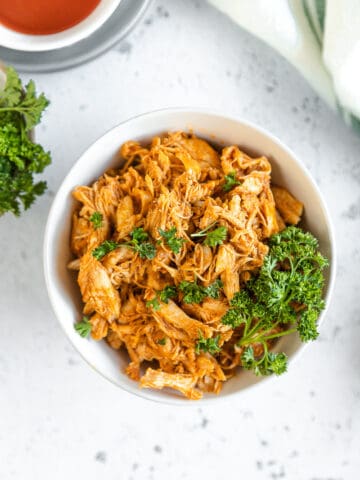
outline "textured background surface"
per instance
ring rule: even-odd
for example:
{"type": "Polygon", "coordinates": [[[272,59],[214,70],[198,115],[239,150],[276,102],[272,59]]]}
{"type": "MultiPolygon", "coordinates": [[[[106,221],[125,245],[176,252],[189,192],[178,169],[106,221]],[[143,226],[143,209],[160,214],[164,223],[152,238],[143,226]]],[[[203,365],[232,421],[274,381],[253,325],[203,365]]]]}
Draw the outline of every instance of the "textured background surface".
{"type": "Polygon", "coordinates": [[[341,480],[358,478],[360,442],[360,324],[359,291],[360,250],[358,240],[360,229],[360,139],[333,114],[284,60],[201,1],[154,1],[143,21],[128,39],[94,62],[70,71],[33,76],[39,88],[45,91],[53,102],[37,134],[38,140],[53,151],[53,163],[46,173],[49,191],[21,220],[5,217],[0,219],[0,386],[0,480],[58,480],[78,478],[118,480],[220,478],[230,474],[249,479],[341,480]],[[106,130],[130,116],[153,109],[178,105],[207,106],[242,116],[268,129],[293,148],[314,175],[328,203],[335,225],[338,245],[339,265],[335,294],[318,342],[310,346],[288,374],[249,393],[216,406],[197,406],[177,409],[133,398],[105,381],[84,363],[66,340],[51,310],[45,290],[42,269],[42,239],[46,217],[54,194],[65,174],[83,150],[106,130]]]}

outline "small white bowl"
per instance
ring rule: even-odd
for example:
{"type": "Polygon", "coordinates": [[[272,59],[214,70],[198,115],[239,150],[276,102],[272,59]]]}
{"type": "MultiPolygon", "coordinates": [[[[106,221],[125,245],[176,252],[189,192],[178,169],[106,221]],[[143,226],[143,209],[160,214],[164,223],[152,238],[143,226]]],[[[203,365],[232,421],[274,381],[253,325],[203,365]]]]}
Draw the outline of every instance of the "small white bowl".
{"type": "Polygon", "coordinates": [[[121,0],[101,0],[97,7],[83,20],[74,26],[58,33],[46,35],[33,35],[20,33],[6,27],[0,23],[0,46],[16,50],[37,52],[57,49],[69,46],[89,36],[99,28],[112,14],[118,6],[121,0]]]}
{"type": "MultiPolygon", "coordinates": [[[[123,142],[131,139],[148,142],[153,136],[170,131],[183,130],[190,130],[199,136],[221,145],[235,144],[252,153],[263,154],[270,159],[273,169],[272,177],[274,182],[287,188],[306,205],[303,220],[303,226],[318,238],[321,252],[330,259],[331,267],[325,271],[326,279],[324,295],[328,305],[334,281],[335,271],[335,256],[334,237],[329,216],[320,192],[305,168],[290,150],[276,138],[262,129],[246,121],[207,111],[184,109],[168,109],[145,114],[131,119],[115,127],[90,146],[71,169],[58,191],[51,208],[46,227],[44,243],[44,266],[46,283],[50,299],[56,315],[69,340],[84,358],[94,369],[116,385],[132,393],[145,398],[170,404],[194,404],[173,392],[142,389],[125,375],[124,368],[128,362],[126,356],[110,348],[105,341],[98,342],[81,338],[74,329],[74,324],[81,318],[82,302],[75,274],[67,269],[67,264],[72,257],[69,247],[71,216],[76,205],[70,193],[76,186],[90,184],[107,169],[120,165],[119,148],[123,142]]],[[[241,371],[238,375],[226,382],[219,396],[208,394],[199,403],[216,401],[235,393],[243,393],[251,386],[265,380],[245,371],[241,371]]],[[[297,335],[293,334],[282,338],[276,346],[277,350],[285,351],[291,361],[297,352],[304,348],[297,335]]],[[[319,319],[320,324],[324,316],[324,310],[319,319]]]]}

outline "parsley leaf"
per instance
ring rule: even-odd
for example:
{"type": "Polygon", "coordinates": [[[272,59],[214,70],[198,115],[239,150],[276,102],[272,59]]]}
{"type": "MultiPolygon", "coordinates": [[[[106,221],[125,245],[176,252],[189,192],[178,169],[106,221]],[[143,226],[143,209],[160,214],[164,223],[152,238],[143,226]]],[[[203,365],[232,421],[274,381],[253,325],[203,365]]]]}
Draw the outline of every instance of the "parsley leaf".
{"type": "Polygon", "coordinates": [[[7,77],[5,88],[0,94],[0,112],[11,112],[20,114],[24,122],[25,127],[25,131],[29,131],[40,122],[42,113],[49,104],[49,102],[43,94],[36,96],[35,84],[32,80],[24,87],[15,70],[11,67],[7,67],[6,72],[6,79],[7,77]]]}
{"type": "Polygon", "coordinates": [[[153,299],[146,302],[146,307],[150,308],[151,307],[156,311],[160,309],[161,307],[160,301],[166,303],[166,304],[170,301],[168,300],[177,296],[177,291],[175,286],[174,286],[166,285],[163,290],[156,292],[156,294],[154,298],[153,299]]]}
{"type": "Polygon", "coordinates": [[[166,337],[163,338],[158,340],[157,343],[160,345],[164,346],[166,343],[166,337]]]}
{"type": "Polygon", "coordinates": [[[177,291],[175,286],[171,286],[169,285],[165,287],[164,288],[164,289],[159,292],[159,300],[167,304],[169,300],[169,299],[173,298],[177,296],[177,291]]]}
{"type": "Polygon", "coordinates": [[[16,71],[11,67],[6,67],[6,82],[4,90],[0,91],[0,105],[2,106],[11,107],[15,106],[20,103],[21,99],[23,95],[23,87],[20,79],[16,71]]]}
{"type": "Polygon", "coordinates": [[[206,296],[214,299],[218,299],[220,295],[220,290],[223,286],[223,284],[221,280],[220,279],[216,279],[214,282],[207,287],[205,287],[205,290],[206,296]]]}
{"type": "Polygon", "coordinates": [[[106,240],[103,242],[97,247],[92,251],[92,255],[98,260],[101,260],[105,255],[122,245],[116,242],[110,240],[106,240]]]}
{"type": "Polygon", "coordinates": [[[19,217],[21,211],[21,206],[26,210],[33,204],[37,196],[42,195],[46,189],[46,182],[42,181],[34,183],[34,174],[41,173],[51,162],[50,154],[44,151],[43,147],[31,141],[27,132],[40,121],[41,115],[48,103],[43,94],[36,98],[35,87],[32,81],[24,88],[14,68],[8,67],[6,71],[6,81],[5,88],[0,91],[0,216],[8,211],[19,217]]]}
{"type": "Polygon", "coordinates": [[[149,238],[148,232],[147,234],[142,227],[138,227],[133,230],[130,234],[132,240],[123,245],[131,246],[129,247],[139,254],[140,258],[145,259],[153,259],[156,254],[156,249],[155,245],[147,241],[149,238]]]}
{"type": "Polygon", "coordinates": [[[89,220],[92,222],[94,229],[97,229],[101,227],[102,226],[103,216],[101,212],[96,211],[91,215],[89,220]]]}
{"type": "Polygon", "coordinates": [[[220,279],[218,279],[207,287],[199,285],[195,282],[182,281],[179,285],[179,290],[184,294],[183,299],[183,303],[200,303],[207,297],[217,299],[220,295],[220,290],[223,285],[220,279]]]}
{"type": "Polygon", "coordinates": [[[184,294],[183,299],[184,303],[199,303],[203,301],[206,296],[203,286],[199,285],[195,282],[190,282],[185,280],[180,283],[178,287],[180,291],[184,294]]]}
{"type": "Polygon", "coordinates": [[[201,237],[206,236],[204,244],[209,246],[214,247],[223,243],[227,236],[227,229],[225,226],[221,226],[211,231],[207,231],[214,226],[216,222],[214,222],[204,229],[198,232],[191,234],[192,238],[201,237]]]}
{"type": "Polygon", "coordinates": [[[186,240],[182,238],[178,237],[176,237],[176,233],[177,233],[176,227],[172,227],[171,229],[167,230],[163,230],[159,228],[158,231],[161,236],[169,247],[175,254],[179,253],[183,244],[186,240]]]}
{"type": "Polygon", "coordinates": [[[236,172],[234,171],[232,172],[231,172],[227,175],[225,175],[224,180],[225,178],[225,182],[222,188],[223,188],[223,191],[228,192],[235,186],[241,184],[241,182],[240,181],[236,179],[236,172]]]}
{"type": "Polygon", "coordinates": [[[145,259],[143,258],[151,259],[155,257],[156,253],[156,247],[150,242],[145,241],[149,239],[148,233],[143,230],[144,229],[140,227],[135,229],[130,233],[131,239],[129,242],[120,243],[110,240],[106,240],[100,245],[92,251],[92,255],[100,261],[103,257],[103,256],[117,248],[121,246],[126,246],[132,249],[139,254],[140,258],[145,259]]]}
{"type": "Polygon", "coordinates": [[[199,332],[199,338],[196,344],[195,349],[196,354],[199,355],[201,351],[208,352],[213,355],[220,351],[221,349],[218,344],[220,337],[219,335],[213,338],[210,338],[206,339],[203,337],[201,332],[199,332]]]}
{"type": "Polygon", "coordinates": [[[160,308],[160,303],[157,297],[155,296],[153,299],[149,300],[146,302],[146,306],[147,308],[151,308],[155,311],[159,310],[160,308]]]}
{"type": "Polygon", "coordinates": [[[145,259],[152,259],[155,257],[156,253],[156,248],[152,243],[148,242],[143,242],[145,243],[138,244],[134,243],[132,249],[138,253],[139,253],[140,258],[145,259]]]}
{"type": "Polygon", "coordinates": [[[224,226],[220,226],[207,234],[207,236],[204,242],[204,244],[209,246],[214,247],[218,245],[221,245],[226,238],[227,236],[227,228],[224,226]]]}
{"type": "Polygon", "coordinates": [[[91,331],[92,326],[87,316],[83,316],[82,321],[79,322],[74,325],[75,330],[77,331],[80,336],[84,338],[88,337],[91,331]]]}
{"type": "Polygon", "coordinates": [[[131,237],[133,242],[139,244],[139,243],[143,243],[148,240],[149,236],[147,232],[146,233],[142,227],[138,227],[134,229],[130,234],[131,237]]]}

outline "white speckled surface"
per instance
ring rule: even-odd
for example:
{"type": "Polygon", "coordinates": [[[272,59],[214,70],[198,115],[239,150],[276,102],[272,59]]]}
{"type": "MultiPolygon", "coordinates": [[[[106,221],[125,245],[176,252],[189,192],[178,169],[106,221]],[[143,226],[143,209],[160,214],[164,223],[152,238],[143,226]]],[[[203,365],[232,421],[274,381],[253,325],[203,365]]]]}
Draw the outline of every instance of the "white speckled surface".
{"type": "Polygon", "coordinates": [[[33,76],[39,88],[45,91],[53,102],[36,137],[53,151],[53,163],[45,175],[49,182],[49,192],[20,220],[7,216],[0,219],[0,296],[0,480],[59,480],[76,478],[120,480],[211,479],[234,476],[247,479],[332,480],[357,479],[360,466],[360,309],[358,305],[360,260],[358,237],[360,230],[360,139],[341,122],[313,92],[292,67],[261,43],[242,31],[202,1],[155,1],[142,23],[130,37],[100,59],[71,71],[33,76]],[[318,342],[310,346],[288,374],[240,397],[216,406],[202,406],[200,402],[192,408],[177,408],[154,404],[131,396],[108,383],[86,365],[68,343],[57,323],[48,302],[42,272],[42,238],[46,218],[52,198],[63,177],[82,151],[107,129],[130,116],[153,109],[175,105],[207,106],[242,116],[270,130],[296,151],[315,176],[326,199],[335,224],[339,256],[338,279],[332,304],[318,342]]]}

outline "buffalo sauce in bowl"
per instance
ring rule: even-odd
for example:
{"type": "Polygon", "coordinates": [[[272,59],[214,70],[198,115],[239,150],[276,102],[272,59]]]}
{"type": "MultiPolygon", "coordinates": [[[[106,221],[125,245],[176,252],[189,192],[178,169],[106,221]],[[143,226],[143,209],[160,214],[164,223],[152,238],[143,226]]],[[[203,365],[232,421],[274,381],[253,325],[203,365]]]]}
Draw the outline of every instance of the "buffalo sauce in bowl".
{"type": "Polygon", "coordinates": [[[21,33],[35,35],[43,35],[54,34],[68,29],[78,24],[91,14],[94,9],[98,6],[101,0],[0,0],[0,23],[6,27],[21,33]]]}

